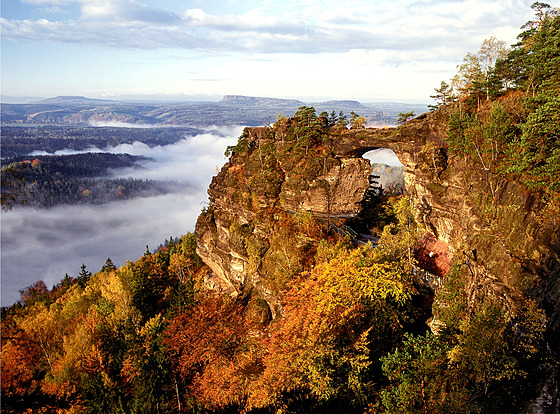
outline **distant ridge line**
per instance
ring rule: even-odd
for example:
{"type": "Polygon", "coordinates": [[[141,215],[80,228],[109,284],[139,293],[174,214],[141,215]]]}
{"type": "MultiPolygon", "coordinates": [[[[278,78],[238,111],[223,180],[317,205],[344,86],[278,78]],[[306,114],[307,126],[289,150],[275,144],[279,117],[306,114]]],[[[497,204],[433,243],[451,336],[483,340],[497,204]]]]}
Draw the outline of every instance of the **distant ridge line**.
{"type": "Polygon", "coordinates": [[[97,99],[89,98],[82,96],[75,96],[71,95],[65,96],[66,95],[62,95],[54,97],[44,99],[37,101],[31,102],[31,104],[39,104],[62,105],[66,105],[73,104],[71,105],[82,104],[86,105],[95,104],[115,104],[119,103],[118,101],[102,99],[97,99]]]}
{"type": "Polygon", "coordinates": [[[217,104],[251,104],[249,105],[265,104],[272,105],[270,104],[289,105],[296,105],[300,106],[305,104],[303,102],[296,99],[270,98],[272,97],[259,97],[240,95],[225,95],[217,104]]]}

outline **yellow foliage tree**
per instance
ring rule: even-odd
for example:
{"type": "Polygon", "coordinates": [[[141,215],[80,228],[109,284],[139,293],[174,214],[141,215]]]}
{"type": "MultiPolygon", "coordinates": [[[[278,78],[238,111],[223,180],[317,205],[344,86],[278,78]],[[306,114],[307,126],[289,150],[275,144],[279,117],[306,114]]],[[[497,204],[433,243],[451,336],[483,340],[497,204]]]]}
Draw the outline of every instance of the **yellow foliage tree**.
{"type": "Polygon", "coordinates": [[[267,341],[268,354],[264,358],[264,373],[250,390],[249,405],[257,407],[276,403],[284,393],[298,392],[316,400],[327,400],[340,392],[353,394],[354,398],[366,398],[365,384],[362,380],[372,362],[371,353],[381,351],[389,345],[402,326],[397,308],[409,300],[414,290],[406,267],[401,261],[379,262],[377,252],[371,246],[352,250],[342,249],[330,261],[321,263],[295,283],[285,296],[285,314],[267,341]]]}

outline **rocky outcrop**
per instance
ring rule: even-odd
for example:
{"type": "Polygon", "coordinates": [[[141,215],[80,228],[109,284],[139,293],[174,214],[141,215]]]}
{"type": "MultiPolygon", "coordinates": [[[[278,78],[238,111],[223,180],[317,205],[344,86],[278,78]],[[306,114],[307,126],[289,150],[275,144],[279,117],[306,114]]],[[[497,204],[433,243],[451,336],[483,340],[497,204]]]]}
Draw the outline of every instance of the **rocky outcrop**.
{"type": "Polygon", "coordinates": [[[559,292],[552,287],[557,283],[558,263],[556,256],[559,250],[558,221],[543,217],[541,201],[515,183],[495,176],[485,170],[481,164],[455,156],[448,156],[444,141],[446,120],[445,112],[441,111],[413,121],[401,131],[404,141],[412,144],[403,153],[396,149],[397,154],[406,164],[405,178],[408,191],[416,205],[418,220],[426,224],[436,237],[446,242],[464,265],[462,270],[468,281],[468,295],[471,302],[478,301],[489,295],[502,302],[513,316],[521,309],[523,297],[531,293],[527,289],[537,286],[550,286],[546,291],[538,294],[546,306],[557,309],[550,314],[553,332],[559,332],[557,308],[559,292]]]}
{"type": "Polygon", "coordinates": [[[359,213],[371,170],[369,162],[360,157],[367,151],[378,148],[391,148],[405,167],[405,181],[416,207],[418,221],[425,224],[428,230],[448,245],[452,253],[464,263],[462,270],[468,281],[468,294],[471,301],[492,297],[502,302],[513,315],[520,310],[527,286],[545,286],[543,294],[551,310],[552,332],[558,332],[558,273],[556,254],[558,250],[558,223],[539,221],[540,201],[514,183],[494,177],[480,166],[448,154],[445,142],[448,114],[443,110],[418,117],[399,128],[348,130],[331,136],[321,152],[314,148],[296,148],[285,133],[290,123],[269,128],[252,128],[247,130],[231,160],[213,180],[209,190],[211,210],[199,218],[196,231],[199,239],[199,254],[230,290],[240,293],[259,276],[248,274],[248,256],[234,239],[233,230],[244,227],[248,233],[260,232],[254,218],[267,209],[275,209],[292,214],[307,211],[319,217],[349,217],[359,213]]]}
{"type": "MultiPolygon", "coordinates": [[[[294,216],[303,213],[310,213],[316,218],[328,220],[342,220],[354,217],[362,210],[364,197],[370,185],[369,179],[372,169],[369,161],[361,156],[371,149],[390,148],[401,154],[407,154],[411,145],[403,136],[396,134],[394,128],[347,130],[343,132],[331,132],[326,140],[312,146],[297,141],[293,133],[292,120],[287,119],[271,127],[247,128],[233,152],[229,161],[213,179],[209,189],[210,208],[199,217],[196,228],[198,240],[198,253],[213,271],[213,275],[207,279],[222,292],[238,295],[251,290],[267,300],[273,309],[279,310],[278,293],[266,281],[266,258],[271,254],[270,237],[276,227],[281,226],[279,219],[272,219],[280,213],[294,216]],[[251,256],[250,249],[258,249],[264,261],[251,256]]],[[[295,240],[301,249],[309,248],[306,243],[295,240]]]]}
{"type": "MultiPolygon", "coordinates": [[[[357,155],[337,155],[326,145],[316,148],[305,147],[288,138],[285,127],[277,126],[273,128],[251,128],[246,130],[229,161],[213,179],[209,189],[210,207],[197,220],[198,253],[213,271],[212,282],[222,292],[238,295],[250,291],[268,302],[275,316],[280,311],[278,290],[282,287],[266,278],[274,271],[265,267],[274,265],[274,247],[271,248],[271,235],[282,226],[282,216],[293,216],[306,212],[323,219],[354,217],[360,211],[365,192],[369,188],[370,162],[357,155]],[[261,257],[256,257],[255,248],[261,257]]],[[[305,240],[292,240],[299,250],[309,248],[305,240]]],[[[287,267],[293,267],[285,250],[283,256],[288,257],[287,267]]]]}
{"type": "MultiPolygon", "coordinates": [[[[388,148],[393,150],[405,167],[406,188],[416,206],[417,218],[435,238],[446,243],[466,283],[467,303],[473,306],[488,299],[500,302],[513,318],[519,313],[527,296],[537,297],[549,316],[549,343],[556,344],[560,330],[560,311],[559,220],[554,217],[544,217],[540,200],[513,182],[494,176],[475,162],[448,153],[445,141],[448,115],[444,109],[418,117],[400,128],[346,130],[329,136],[319,147],[305,148],[289,139],[290,119],[271,128],[252,128],[245,131],[230,160],[213,180],[209,190],[211,206],[197,221],[198,253],[213,271],[212,282],[220,291],[235,295],[249,292],[267,301],[274,317],[280,313],[279,295],[282,285],[274,289],[266,279],[272,274],[270,268],[282,266],[278,255],[271,253],[274,249],[286,252],[286,245],[293,244],[302,252],[308,247],[300,240],[285,240],[285,246],[273,247],[270,236],[280,224],[279,213],[291,215],[309,212],[318,218],[350,218],[361,211],[371,169],[362,155],[371,149],[388,148]]],[[[542,399],[558,401],[558,393],[549,396],[543,390],[542,399]]],[[[551,345],[552,352],[558,352],[557,345],[551,345]]],[[[557,390],[557,383],[546,385],[557,390]]]]}
{"type": "MultiPolygon", "coordinates": [[[[437,238],[447,243],[455,256],[455,263],[460,265],[459,270],[466,283],[466,301],[472,307],[488,299],[501,303],[514,319],[521,312],[525,298],[535,298],[546,311],[548,318],[547,340],[550,351],[557,356],[560,331],[560,266],[558,261],[560,220],[543,211],[543,203],[534,195],[529,193],[516,183],[491,175],[481,164],[456,156],[449,156],[444,142],[446,119],[446,112],[438,111],[410,122],[401,132],[404,141],[411,145],[394,150],[406,166],[405,178],[407,190],[415,202],[418,221],[425,223],[437,238]]],[[[538,396],[523,413],[558,413],[560,397],[557,366],[545,364],[539,367],[543,381],[536,385],[538,396]]]]}
{"type": "Polygon", "coordinates": [[[359,130],[349,131],[340,138],[335,146],[335,152],[340,155],[358,156],[373,148],[383,147],[392,149],[405,167],[405,180],[407,190],[415,204],[418,221],[426,225],[427,229],[448,245],[452,253],[465,264],[462,270],[468,281],[468,293],[471,303],[490,296],[501,301],[513,316],[521,309],[523,297],[527,296],[529,286],[540,286],[544,289],[539,294],[544,306],[550,309],[551,332],[560,332],[558,311],[560,300],[558,255],[559,249],[559,222],[553,217],[543,217],[541,201],[516,183],[491,175],[481,164],[448,154],[445,141],[448,115],[444,109],[436,112],[422,115],[396,130],[359,130]]]}

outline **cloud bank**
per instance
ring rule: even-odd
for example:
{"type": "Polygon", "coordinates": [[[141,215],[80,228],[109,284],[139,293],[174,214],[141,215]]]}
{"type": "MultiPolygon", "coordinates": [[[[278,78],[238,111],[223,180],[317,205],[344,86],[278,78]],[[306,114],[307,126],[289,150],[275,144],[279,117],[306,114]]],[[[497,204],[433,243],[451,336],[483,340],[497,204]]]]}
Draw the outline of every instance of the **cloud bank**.
{"type": "Polygon", "coordinates": [[[247,2],[244,6],[221,13],[218,1],[203,2],[205,9],[189,8],[170,10],[158,6],[158,2],[144,2],[129,0],[27,0],[36,6],[78,6],[79,14],[59,19],[2,19],[2,36],[9,40],[34,40],[125,48],[153,49],[166,48],[209,50],[220,52],[297,53],[319,53],[346,52],[352,50],[386,50],[421,53],[426,59],[445,48],[465,53],[464,43],[472,39],[479,45],[482,36],[492,30],[497,35],[517,33],[520,25],[520,16],[530,15],[528,4],[523,1],[472,0],[450,1],[369,1],[353,0],[345,2],[312,0],[304,2],[247,2]]]}
{"type": "Polygon", "coordinates": [[[441,81],[451,79],[466,53],[478,50],[483,39],[493,36],[514,44],[521,27],[534,14],[525,0],[422,0],[350,0],[343,2],[331,0],[282,1],[238,0],[195,0],[187,2],[174,0],[12,0],[3,3],[1,12],[4,94],[14,96],[35,94],[39,96],[84,95],[88,96],[174,94],[222,96],[228,94],[296,98],[306,101],[333,99],[357,99],[363,102],[409,100],[425,103],[441,81]]]}
{"type": "Polygon", "coordinates": [[[117,266],[125,265],[126,260],[136,260],[144,253],[146,244],[153,249],[169,237],[179,236],[193,230],[196,219],[208,198],[206,191],[212,177],[225,161],[224,153],[226,146],[235,144],[243,129],[239,127],[214,129],[205,134],[189,137],[172,145],[152,148],[140,143],[117,146],[106,150],[117,153],[126,152],[149,157],[153,160],[145,164],[143,169],[114,171],[114,175],[155,179],[180,182],[183,190],[179,193],[98,205],[61,206],[44,210],[18,209],[2,212],[2,265],[2,305],[8,305],[19,299],[19,290],[39,280],[43,280],[50,288],[67,273],[76,277],[83,262],[91,272],[99,271],[109,256],[117,266]]]}

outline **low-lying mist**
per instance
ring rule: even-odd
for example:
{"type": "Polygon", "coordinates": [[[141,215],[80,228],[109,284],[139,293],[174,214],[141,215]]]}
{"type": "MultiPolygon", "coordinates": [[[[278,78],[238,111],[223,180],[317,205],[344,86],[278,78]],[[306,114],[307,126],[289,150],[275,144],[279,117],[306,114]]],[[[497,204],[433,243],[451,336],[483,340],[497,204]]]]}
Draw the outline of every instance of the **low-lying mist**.
{"type": "Polygon", "coordinates": [[[143,143],[122,144],[103,151],[114,153],[125,153],[147,157],[149,160],[141,164],[145,169],[130,168],[112,171],[114,176],[169,181],[205,183],[205,190],[209,183],[208,173],[216,173],[216,169],[220,168],[225,161],[224,154],[227,146],[235,144],[242,131],[242,128],[223,128],[211,130],[207,133],[194,136],[170,145],[150,147],[143,143]]]}
{"type": "Polygon", "coordinates": [[[147,244],[151,250],[171,236],[179,236],[193,230],[197,217],[208,198],[206,191],[213,175],[226,161],[224,153],[227,146],[235,144],[242,131],[242,127],[230,128],[212,128],[206,133],[191,137],[170,145],[151,147],[141,143],[126,144],[104,149],[91,148],[91,151],[121,153],[146,156],[151,159],[142,164],[143,168],[113,170],[113,176],[168,181],[178,183],[179,192],[148,198],[141,198],[98,205],[59,206],[48,209],[15,208],[9,211],[2,211],[1,275],[2,287],[1,297],[3,306],[9,305],[20,299],[18,291],[41,279],[50,287],[60,281],[66,273],[77,277],[83,262],[91,272],[99,271],[108,257],[118,266],[137,259],[144,253],[147,244]]]}

